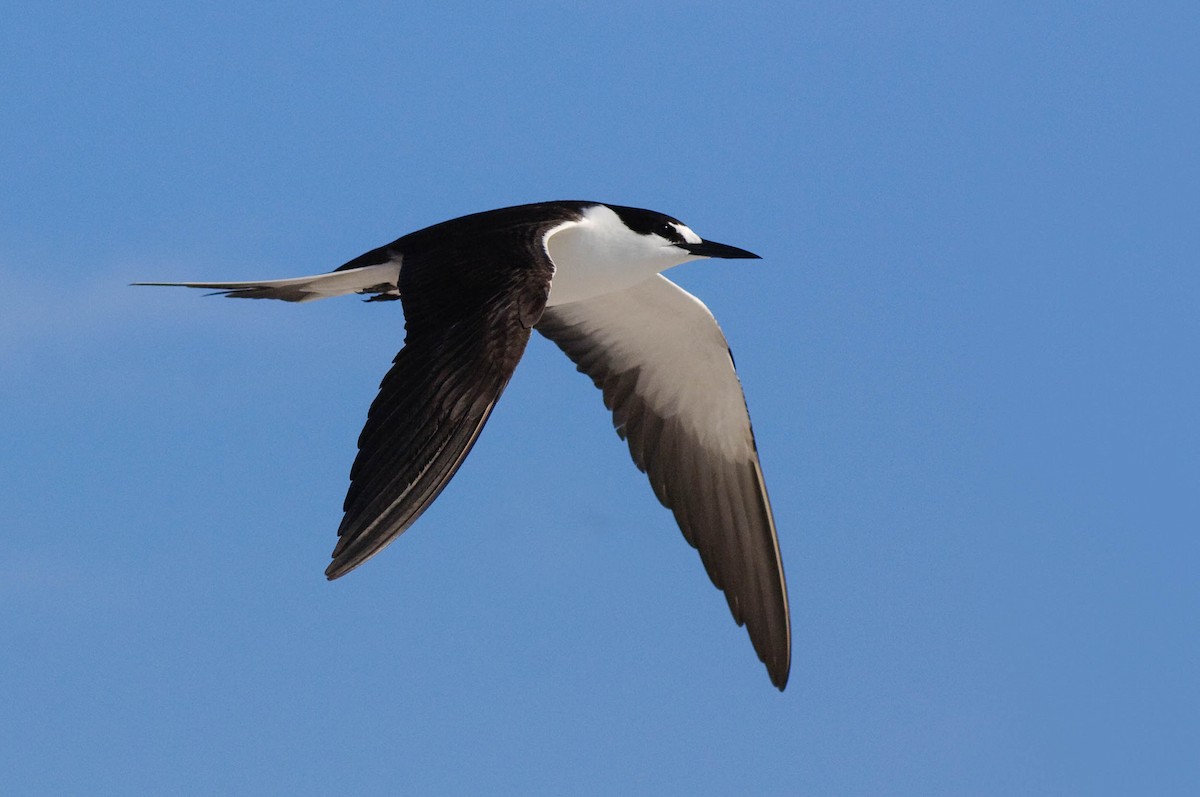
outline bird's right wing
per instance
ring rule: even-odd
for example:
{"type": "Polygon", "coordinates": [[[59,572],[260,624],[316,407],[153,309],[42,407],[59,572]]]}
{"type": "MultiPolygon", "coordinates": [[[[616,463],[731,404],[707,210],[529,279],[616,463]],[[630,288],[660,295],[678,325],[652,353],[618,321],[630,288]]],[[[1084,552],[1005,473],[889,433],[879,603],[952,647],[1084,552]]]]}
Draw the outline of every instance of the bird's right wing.
{"type": "Polygon", "coordinates": [[[605,405],[612,411],[618,434],[627,441],[635,464],[648,475],[658,500],[671,509],[687,541],[697,548],[713,583],[724,592],[735,621],[746,626],[754,646],[777,688],[784,689],[790,668],[790,626],[786,587],[775,527],[744,398],[724,336],[710,312],[698,299],[658,274],[626,290],[578,302],[547,307],[536,329],[555,342],[602,391],[605,405]]]}
{"type": "Polygon", "coordinates": [[[447,485],[471,449],[519,361],[547,299],[553,267],[546,253],[541,230],[532,230],[510,244],[528,246],[527,256],[518,258],[521,267],[506,267],[471,249],[405,255],[398,286],[406,317],[406,340],[371,407],[360,439],[333,558],[325,574],[333,580],[357,567],[410,527],[447,485]]]}

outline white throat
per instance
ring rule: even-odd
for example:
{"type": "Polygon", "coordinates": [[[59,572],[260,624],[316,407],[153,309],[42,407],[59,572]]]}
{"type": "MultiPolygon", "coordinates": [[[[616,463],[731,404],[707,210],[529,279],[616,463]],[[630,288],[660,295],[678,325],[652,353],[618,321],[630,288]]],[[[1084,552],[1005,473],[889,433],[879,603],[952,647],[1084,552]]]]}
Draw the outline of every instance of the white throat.
{"type": "Polygon", "coordinates": [[[547,306],[571,303],[626,289],[672,267],[697,258],[670,244],[667,240],[654,235],[643,235],[630,230],[613,210],[602,204],[587,209],[579,220],[566,222],[550,230],[546,235],[545,244],[555,269],[547,306]]]}

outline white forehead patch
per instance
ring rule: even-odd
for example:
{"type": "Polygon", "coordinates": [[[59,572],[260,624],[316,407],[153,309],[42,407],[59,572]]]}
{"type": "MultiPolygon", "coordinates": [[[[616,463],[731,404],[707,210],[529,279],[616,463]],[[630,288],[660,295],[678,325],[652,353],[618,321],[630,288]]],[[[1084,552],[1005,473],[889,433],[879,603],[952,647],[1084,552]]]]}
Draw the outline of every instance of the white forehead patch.
{"type": "Polygon", "coordinates": [[[687,226],[680,223],[671,222],[671,224],[679,233],[687,243],[694,244],[702,243],[702,239],[687,226]]]}

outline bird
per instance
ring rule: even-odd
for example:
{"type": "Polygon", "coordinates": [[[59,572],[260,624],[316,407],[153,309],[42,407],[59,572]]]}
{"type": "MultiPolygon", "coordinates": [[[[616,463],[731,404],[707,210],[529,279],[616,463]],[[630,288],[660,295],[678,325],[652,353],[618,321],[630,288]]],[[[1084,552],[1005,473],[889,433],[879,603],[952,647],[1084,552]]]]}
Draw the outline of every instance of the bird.
{"type": "Polygon", "coordinates": [[[750,251],[704,239],[677,218],[653,211],[620,205],[572,200],[533,203],[476,213],[434,224],[364,253],[328,273],[286,279],[233,282],[142,282],[134,285],[198,287],[226,297],[304,302],[348,294],[366,295],[366,301],[400,301],[405,321],[405,340],[370,407],[360,438],[327,578],[333,581],[358,567],[411,527],[444,489],[474,445],[536,330],[555,344],[599,388],[617,431],[660,502],[670,509],[687,542],[695,547],[712,582],[723,592],[736,623],[744,627],[774,686],[783,691],[788,681],[791,656],[790,612],[777,532],[745,399],[726,338],[706,305],[661,274],[698,258],[760,259],[750,251]]]}

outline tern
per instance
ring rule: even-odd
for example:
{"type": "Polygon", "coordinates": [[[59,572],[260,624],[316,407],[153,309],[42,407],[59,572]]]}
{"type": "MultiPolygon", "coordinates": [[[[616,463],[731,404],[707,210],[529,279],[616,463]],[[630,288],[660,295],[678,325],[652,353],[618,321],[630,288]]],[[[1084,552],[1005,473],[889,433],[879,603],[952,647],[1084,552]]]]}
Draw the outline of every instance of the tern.
{"type": "Polygon", "coordinates": [[[405,318],[405,342],[380,386],[360,436],[338,538],[326,576],[335,580],[359,566],[409,528],[441,493],[469,453],[516,368],[534,328],[555,343],[599,389],[636,466],[647,475],[658,500],[671,510],[687,542],[696,548],[712,582],[723,591],[736,623],[744,626],[775,687],[784,690],[789,675],[791,648],[789,606],[776,529],[744,397],[725,336],[704,303],[661,275],[667,269],[701,258],[759,258],[746,250],[703,239],[678,219],[653,211],[586,201],[555,201],[497,209],[439,223],[362,254],[329,273],[287,279],[245,282],[134,283],[207,289],[229,297],[303,302],[346,294],[366,295],[369,301],[400,300],[405,318]]]}

